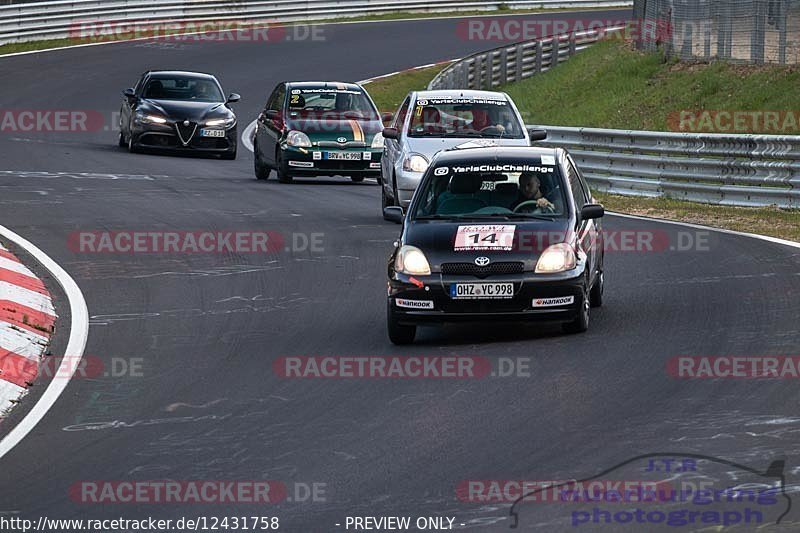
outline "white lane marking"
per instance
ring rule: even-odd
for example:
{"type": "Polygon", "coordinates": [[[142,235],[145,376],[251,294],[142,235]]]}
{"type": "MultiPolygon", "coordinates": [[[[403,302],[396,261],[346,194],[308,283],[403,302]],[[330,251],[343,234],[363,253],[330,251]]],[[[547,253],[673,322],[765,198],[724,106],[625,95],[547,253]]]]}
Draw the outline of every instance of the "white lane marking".
{"type": "Polygon", "coordinates": [[[253,138],[257,124],[256,119],[248,125],[242,133],[241,138],[242,143],[250,152],[254,152],[253,138]]]}
{"type": "Polygon", "coordinates": [[[61,379],[53,379],[41,397],[31,410],[0,442],[0,459],[8,453],[36,426],[52,407],[69,383],[83,355],[88,338],[89,316],[85,300],[78,286],[65,270],[36,246],[16,233],[0,224],[0,235],[24,249],[40,263],[57,281],[66,295],[69,303],[71,317],[70,334],[65,353],[68,357],[64,357],[56,374],[61,379]]]}
{"type": "Polygon", "coordinates": [[[800,242],[791,241],[783,239],[757,234],[741,232],[732,230],[701,225],[683,222],[659,219],[642,216],[618,213],[609,211],[608,215],[624,218],[642,220],[665,224],[679,225],[681,226],[727,234],[752,238],[778,244],[796,248],[800,248],[800,242]]]}
{"type": "MultiPolygon", "coordinates": [[[[473,15],[458,15],[435,17],[424,17],[397,19],[350,21],[345,20],[339,21],[325,22],[312,20],[300,21],[294,21],[282,24],[278,22],[278,26],[304,25],[309,26],[325,26],[367,24],[376,24],[396,22],[416,22],[432,20],[441,20],[486,17],[505,17],[516,16],[512,13],[492,13],[487,11],[487,14],[473,15]]],[[[128,43],[149,40],[159,41],[151,36],[131,39],[94,43],[86,43],[39,50],[33,50],[0,55],[0,59],[4,58],[79,48],[94,46],[128,43]]],[[[580,13],[590,11],[593,9],[555,8],[553,12],[570,13],[580,13]]],[[[176,33],[170,35],[181,36],[214,33],[214,31],[200,31],[196,32],[176,33]]],[[[603,10],[608,11],[630,11],[630,7],[611,7],[603,10]]],[[[523,14],[535,16],[547,15],[547,11],[519,13],[515,15],[523,14]]]]}

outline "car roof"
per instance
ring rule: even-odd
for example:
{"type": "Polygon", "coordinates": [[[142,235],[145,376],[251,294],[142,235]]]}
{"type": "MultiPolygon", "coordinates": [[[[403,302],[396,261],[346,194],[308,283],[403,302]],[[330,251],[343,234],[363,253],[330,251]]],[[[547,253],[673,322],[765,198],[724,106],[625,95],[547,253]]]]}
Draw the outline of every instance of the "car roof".
{"type": "Polygon", "coordinates": [[[168,70],[153,70],[147,72],[150,76],[161,77],[180,76],[184,76],[214,80],[217,79],[213,75],[205,73],[188,71],[168,70]]]}
{"type": "Polygon", "coordinates": [[[363,90],[361,86],[353,83],[349,83],[334,81],[304,81],[302,82],[286,82],[288,88],[319,88],[320,86],[325,87],[329,86],[333,89],[340,88],[338,89],[356,90],[360,91],[363,90]]]}
{"type": "Polygon", "coordinates": [[[498,99],[507,100],[507,96],[504,92],[475,90],[429,90],[425,91],[420,91],[416,92],[416,99],[453,98],[498,99]]]}
{"type": "Polygon", "coordinates": [[[538,164],[542,156],[552,156],[558,160],[564,152],[562,148],[514,146],[498,146],[494,147],[466,148],[445,150],[437,153],[435,157],[436,164],[450,164],[454,163],[467,164],[485,163],[491,161],[518,161],[528,159],[535,159],[538,164]]]}

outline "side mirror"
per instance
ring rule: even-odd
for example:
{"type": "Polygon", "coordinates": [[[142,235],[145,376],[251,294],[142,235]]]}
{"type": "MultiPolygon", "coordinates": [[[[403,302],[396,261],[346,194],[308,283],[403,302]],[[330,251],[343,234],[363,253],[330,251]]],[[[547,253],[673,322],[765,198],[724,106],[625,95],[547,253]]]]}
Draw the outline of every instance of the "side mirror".
{"type": "Polygon", "coordinates": [[[272,120],[276,120],[280,117],[280,113],[276,110],[275,110],[269,109],[271,110],[266,110],[264,114],[265,118],[272,120]]]}
{"type": "Polygon", "coordinates": [[[390,112],[385,112],[381,114],[381,119],[383,123],[388,123],[392,120],[393,116],[394,115],[390,112]]]}
{"type": "Polygon", "coordinates": [[[397,206],[390,206],[383,209],[383,213],[386,220],[397,223],[403,223],[404,219],[404,216],[402,208],[397,206]]]}
{"type": "Polygon", "coordinates": [[[238,102],[241,100],[241,96],[239,94],[235,93],[231,93],[227,98],[226,103],[233,103],[238,102]]]}
{"type": "Polygon", "coordinates": [[[383,137],[386,139],[390,139],[399,140],[400,136],[400,134],[397,128],[384,128],[383,131],[383,137]]]}
{"type": "Polygon", "coordinates": [[[136,91],[132,88],[128,88],[123,91],[123,96],[129,100],[134,100],[137,98],[135,92],[136,91]]]}
{"type": "Polygon", "coordinates": [[[600,204],[587,204],[582,207],[580,214],[581,219],[585,220],[602,218],[605,214],[604,207],[600,204]]]}
{"type": "Polygon", "coordinates": [[[547,138],[547,134],[546,130],[539,129],[535,128],[528,129],[529,137],[530,141],[533,142],[545,140],[547,138]]]}

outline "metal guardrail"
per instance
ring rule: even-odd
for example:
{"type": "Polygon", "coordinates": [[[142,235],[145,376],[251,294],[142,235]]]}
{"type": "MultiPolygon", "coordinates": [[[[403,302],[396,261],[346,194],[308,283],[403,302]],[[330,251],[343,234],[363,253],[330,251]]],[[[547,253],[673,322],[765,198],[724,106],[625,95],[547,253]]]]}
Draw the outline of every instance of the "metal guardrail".
{"type": "Polygon", "coordinates": [[[427,86],[428,90],[445,89],[465,89],[490,90],[496,87],[521,80],[549,70],[596,42],[606,34],[621,30],[622,25],[598,30],[586,31],[521,42],[470,55],[453,63],[439,72],[427,86]]]}
{"type": "Polygon", "coordinates": [[[379,14],[402,11],[455,12],[466,10],[487,10],[534,8],[572,8],[631,7],[631,0],[542,0],[500,1],[444,0],[437,2],[426,0],[275,0],[271,1],[251,0],[167,0],[156,2],[148,0],[59,0],[0,6],[0,44],[34,40],[71,38],[82,22],[92,21],[121,23],[160,24],[181,22],[248,21],[293,22],[379,14]]]}
{"type": "Polygon", "coordinates": [[[529,126],[547,129],[548,139],[535,144],[567,148],[589,182],[600,191],[632,196],[665,197],[704,203],[737,206],[756,206],[775,205],[786,208],[800,208],[800,136],[677,133],[550,126],[529,126]]]}

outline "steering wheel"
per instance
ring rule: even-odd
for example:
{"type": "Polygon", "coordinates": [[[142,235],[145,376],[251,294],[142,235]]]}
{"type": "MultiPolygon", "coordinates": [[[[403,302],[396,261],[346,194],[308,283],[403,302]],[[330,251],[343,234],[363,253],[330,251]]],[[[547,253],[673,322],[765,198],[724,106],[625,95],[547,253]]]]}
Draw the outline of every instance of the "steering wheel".
{"type": "Polygon", "coordinates": [[[480,133],[483,133],[489,130],[500,133],[505,133],[505,128],[501,125],[489,125],[479,130],[480,133]]]}
{"type": "Polygon", "coordinates": [[[548,207],[540,208],[538,205],[538,200],[529,200],[521,203],[514,208],[513,212],[516,213],[520,212],[522,207],[528,207],[533,206],[536,208],[528,212],[530,212],[536,209],[541,209],[543,213],[548,211],[555,214],[555,208],[551,205],[546,206],[548,207]]]}

